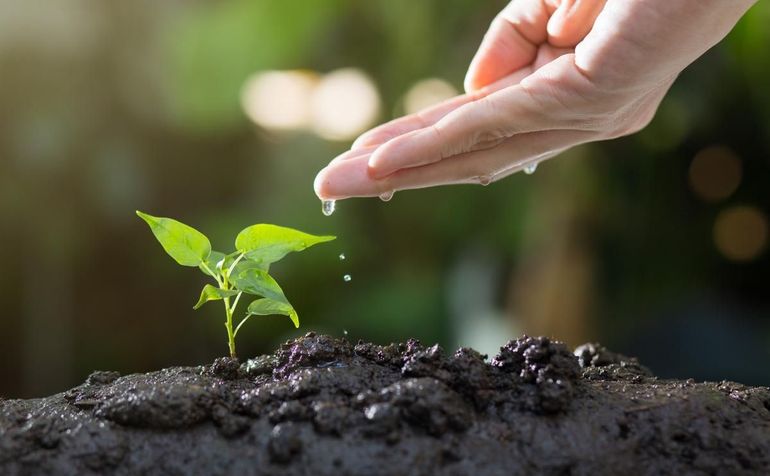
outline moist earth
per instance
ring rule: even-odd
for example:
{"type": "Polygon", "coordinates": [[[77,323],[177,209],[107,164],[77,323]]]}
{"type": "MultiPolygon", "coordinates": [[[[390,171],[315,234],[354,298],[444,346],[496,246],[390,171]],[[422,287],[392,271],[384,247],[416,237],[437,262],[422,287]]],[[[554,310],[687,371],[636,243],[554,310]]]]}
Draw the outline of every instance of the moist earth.
{"type": "Polygon", "coordinates": [[[770,474],[770,389],[727,382],[715,383],[658,379],[635,360],[612,352],[597,344],[584,344],[571,353],[564,344],[541,337],[524,337],[509,342],[491,359],[467,347],[450,354],[437,345],[427,347],[415,340],[383,346],[310,333],[285,343],[273,353],[242,362],[224,357],[207,366],[171,368],[152,373],[121,376],[116,372],[94,371],[82,385],[51,397],[26,400],[0,400],[0,475],[92,475],[100,474],[193,475],[435,475],[770,474]]]}

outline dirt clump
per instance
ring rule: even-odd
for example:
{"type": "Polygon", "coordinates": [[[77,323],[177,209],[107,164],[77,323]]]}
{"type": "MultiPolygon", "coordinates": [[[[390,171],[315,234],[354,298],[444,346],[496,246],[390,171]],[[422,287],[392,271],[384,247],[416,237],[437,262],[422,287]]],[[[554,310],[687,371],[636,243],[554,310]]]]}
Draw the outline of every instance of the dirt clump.
{"type": "Polygon", "coordinates": [[[44,399],[0,400],[0,474],[86,475],[91,474],[267,474],[368,475],[476,474],[493,475],[540,474],[770,474],[770,389],[727,382],[709,383],[658,379],[635,360],[612,352],[597,344],[586,344],[571,352],[562,344],[543,337],[524,337],[509,342],[491,359],[465,347],[450,354],[437,345],[427,347],[415,340],[383,346],[310,333],[282,344],[275,352],[242,362],[224,357],[207,366],[171,368],[152,373],[121,376],[114,372],[95,372],[80,386],[44,399]]]}

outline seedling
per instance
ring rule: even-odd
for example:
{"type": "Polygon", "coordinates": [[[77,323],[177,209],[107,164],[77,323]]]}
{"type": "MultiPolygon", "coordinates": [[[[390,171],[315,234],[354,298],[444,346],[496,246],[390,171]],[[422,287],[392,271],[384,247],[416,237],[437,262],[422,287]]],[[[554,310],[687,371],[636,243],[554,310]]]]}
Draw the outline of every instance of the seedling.
{"type": "Polygon", "coordinates": [[[258,224],[247,227],[238,234],[235,241],[236,252],[228,254],[212,250],[209,239],[196,229],[170,218],[156,217],[137,211],[137,215],[145,221],[166,252],[181,266],[196,267],[216,282],[216,286],[209,284],[205,285],[193,309],[197,309],[207,302],[222,300],[225,308],[225,326],[227,331],[229,352],[232,358],[236,358],[235,336],[250,316],[279,314],[289,316],[295,327],[300,327],[297,313],[278,284],[269,274],[269,266],[291,252],[301,251],[317,244],[333,240],[335,236],[316,236],[289,228],[268,224],[258,224]],[[233,318],[237,306],[243,294],[258,296],[247,307],[245,316],[233,329],[233,318]]]}

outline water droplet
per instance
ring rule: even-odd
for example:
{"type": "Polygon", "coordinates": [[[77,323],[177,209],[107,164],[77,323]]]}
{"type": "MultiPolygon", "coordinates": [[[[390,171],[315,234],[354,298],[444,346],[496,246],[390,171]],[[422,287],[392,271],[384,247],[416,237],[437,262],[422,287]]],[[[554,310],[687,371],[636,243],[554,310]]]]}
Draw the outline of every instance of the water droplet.
{"type": "Polygon", "coordinates": [[[346,258],[345,254],[343,253],[342,252],[339,256],[339,260],[344,261],[346,258]]]}
{"type": "Polygon", "coordinates": [[[386,192],[382,193],[379,197],[383,202],[387,202],[389,201],[393,198],[394,192],[392,191],[388,191],[390,192],[386,192]]]}
{"type": "Polygon", "coordinates": [[[526,165],[523,170],[525,174],[530,175],[534,173],[537,169],[538,164],[537,162],[533,162],[531,163],[526,165]]]}
{"type": "Polygon", "coordinates": [[[346,273],[343,277],[343,280],[346,282],[350,282],[352,279],[351,275],[347,274],[346,273]]]}
{"type": "Polygon", "coordinates": [[[482,175],[478,177],[478,181],[480,185],[485,186],[486,186],[490,184],[492,179],[491,176],[487,175],[482,175]]]}
{"type": "Polygon", "coordinates": [[[326,216],[330,216],[334,213],[336,205],[336,204],[335,200],[323,200],[322,203],[322,213],[326,216]]]}
{"type": "Polygon", "coordinates": [[[346,337],[348,335],[348,331],[345,329],[343,329],[343,333],[346,337]]]}

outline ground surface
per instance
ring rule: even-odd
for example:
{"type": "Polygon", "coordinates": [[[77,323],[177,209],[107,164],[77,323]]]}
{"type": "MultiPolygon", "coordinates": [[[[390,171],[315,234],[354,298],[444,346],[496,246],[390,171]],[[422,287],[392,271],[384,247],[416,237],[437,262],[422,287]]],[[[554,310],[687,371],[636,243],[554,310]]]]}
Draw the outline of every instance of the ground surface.
{"type": "Polygon", "coordinates": [[[637,362],[594,345],[582,346],[573,354],[562,345],[541,337],[512,341],[490,360],[467,348],[448,355],[438,347],[425,347],[414,341],[386,346],[349,342],[321,335],[310,334],[285,344],[274,353],[242,363],[223,358],[208,366],[166,369],[159,372],[121,376],[113,372],[95,372],[79,387],[44,399],[0,401],[0,474],[88,475],[93,474],[382,475],[651,474],[770,474],[770,389],[746,387],[738,384],[658,380],[637,362]]]}

